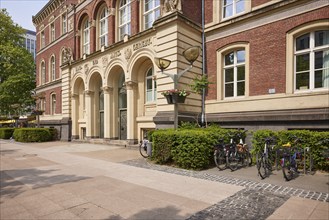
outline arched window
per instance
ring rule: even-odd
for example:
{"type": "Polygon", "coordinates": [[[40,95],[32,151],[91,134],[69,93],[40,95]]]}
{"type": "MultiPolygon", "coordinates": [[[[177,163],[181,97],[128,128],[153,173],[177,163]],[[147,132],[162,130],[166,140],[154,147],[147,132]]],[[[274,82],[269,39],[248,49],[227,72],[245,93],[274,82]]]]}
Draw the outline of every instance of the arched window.
{"type": "Polygon", "coordinates": [[[86,19],[83,24],[83,42],[82,40],[83,44],[83,54],[89,54],[90,52],[90,25],[88,19],[86,19]]]}
{"type": "Polygon", "coordinates": [[[119,40],[122,40],[125,34],[130,35],[131,33],[131,0],[122,0],[120,1],[119,12],[119,40]]]}
{"type": "Polygon", "coordinates": [[[152,102],[156,100],[157,87],[156,82],[154,79],[153,70],[152,66],[148,71],[147,71],[145,80],[146,90],[146,102],[152,102]]]}
{"type": "Polygon", "coordinates": [[[236,50],[228,53],[224,55],[224,65],[223,69],[224,77],[224,97],[226,98],[244,96],[245,94],[245,51],[246,50],[242,49],[240,50],[236,50]]]}
{"type": "Polygon", "coordinates": [[[160,17],[160,0],[145,0],[144,3],[144,28],[146,29],[151,28],[153,23],[156,19],[160,17]]]}
{"type": "Polygon", "coordinates": [[[105,6],[101,11],[100,15],[99,16],[99,48],[101,48],[103,46],[108,46],[108,10],[105,6]]]}
{"type": "Polygon", "coordinates": [[[52,93],[54,94],[51,94],[51,110],[50,114],[53,115],[56,113],[56,94],[52,93]]]}
{"type": "Polygon", "coordinates": [[[51,81],[54,81],[56,78],[55,67],[56,69],[55,62],[55,57],[53,56],[51,57],[50,66],[51,68],[50,69],[51,73],[50,71],[51,79],[51,81]]]}
{"type": "Polygon", "coordinates": [[[46,80],[46,70],[45,63],[43,60],[41,63],[40,70],[41,75],[40,73],[41,77],[40,81],[41,83],[39,84],[43,85],[41,84],[45,84],[46,80]]]}
{"type": "Polygon", "coordinates": [[[294,71],[295,79],[295,91],[307,90],[311,90],[325,88],[329,88],[329,30],[318,30],[303,34],[295,39],[294,63],[295,63],[294,71]]]}

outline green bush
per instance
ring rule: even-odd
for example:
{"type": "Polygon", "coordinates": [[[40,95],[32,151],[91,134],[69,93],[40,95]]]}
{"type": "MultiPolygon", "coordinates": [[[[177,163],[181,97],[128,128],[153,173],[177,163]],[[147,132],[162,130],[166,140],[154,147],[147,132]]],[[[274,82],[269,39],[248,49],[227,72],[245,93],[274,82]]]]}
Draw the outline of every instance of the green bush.
{"type": "MultiPolygon", "coordinates": [[[[153,135],[152,158],[156,163],[165,164],[173,163],[181,168],[198,170],[207,168],[213,164],[213,148],[215,144],[218,144],[219,140],[223,138],[225,143],[229,143],[230,139],[229,133],[237,134],[238,130],[228,129],[223,129],[214,125],[207,128],[192,128],[188,125],[176,130],[170,129],[158,130],[154,131],[153,135]]],[[[237,142],[240,140],[234,140],[237,142]]]]}
{"type": "Polygon", "coordinates": [[[10,139],[10,136],[11,138],[13,134],[15,129],[13,128],[0,128],[0,139],[10,139]]]}
{"type": "Polygon", "coordinates": [[[279,149],[283,144],[290,143],[294,146],[294,141],[296,137],[301,138],[302,142],[301,147],[305,148],[309,147],[312,159],[313,159],[313,164],[315,169],[329,171],[329,162],[326,158],[325,155],[329,150],[328,144],[320,143],[322,140],[329,139],[329,132],[321,132],[305,130],[284,130],[275,132],[268,130],[260,130],[253,133],[253,141],[252,139],[253,146],[252,153],[255,155],[263,149],[265,143],[263,139],[266,137],[276,137],[277,141],[274,148],[279,149]]]}
{"type": "Polygon", "coordinates": [[[54,140],[58,140],[58,130],[55,128],[49,128],[49,131],[51,136],[51,140],[56,141],[54,140]]]}
{"type": "Polygon", "coordinates": [[[13,134],[15,140],[19,142],[44,142],[52,140],[52,138],[51,133],[49,128],[20,128],[15,130],[13,134]]]}

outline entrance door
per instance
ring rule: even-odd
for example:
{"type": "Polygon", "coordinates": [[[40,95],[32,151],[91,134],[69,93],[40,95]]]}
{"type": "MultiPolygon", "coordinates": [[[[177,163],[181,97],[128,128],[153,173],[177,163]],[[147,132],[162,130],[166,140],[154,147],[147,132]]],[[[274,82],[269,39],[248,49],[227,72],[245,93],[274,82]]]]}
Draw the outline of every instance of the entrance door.
{"type": "Polygon", "coordinates": [[[120,112],[120,139],[122,140],[126,140],[127,138],[127,110],[125,109],[121,109],[120,112]]]}

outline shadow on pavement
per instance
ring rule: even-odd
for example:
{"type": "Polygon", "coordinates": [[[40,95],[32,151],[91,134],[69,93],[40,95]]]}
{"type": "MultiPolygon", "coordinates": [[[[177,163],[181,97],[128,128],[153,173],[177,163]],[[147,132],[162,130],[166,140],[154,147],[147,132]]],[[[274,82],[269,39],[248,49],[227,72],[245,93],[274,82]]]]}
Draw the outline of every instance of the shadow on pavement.
{"type": "Polygon", "coordinates": [[[0,193],[1,197],[6,197],[13,198],[29,190],[52,186],[53,185],[61,184],[71,182],[76,182],[87,179],[90,179],[90,177],[86,177],[73,175],[52,175],[52,172],[56,172],[58,170],[49,170],[43,171],[45,170],[31,169],[18,169],[14,170],[8,170],[0,171],[0,193]]]}

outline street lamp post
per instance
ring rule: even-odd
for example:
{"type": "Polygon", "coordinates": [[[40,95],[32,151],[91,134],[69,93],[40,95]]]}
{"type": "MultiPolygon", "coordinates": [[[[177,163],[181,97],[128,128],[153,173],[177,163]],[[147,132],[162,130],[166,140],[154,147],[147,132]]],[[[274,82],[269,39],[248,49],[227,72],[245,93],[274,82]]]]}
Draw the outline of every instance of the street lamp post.
{"type": "MultiPolygon", "coordinates": [[[[192,69],[194,61],[199,57],[200,51],[200,47],[196,46],[194,46],[185,50],[183,53],[184,58],[190,63],[190,66],[180,72],[176,73],[178,74],[173,74],[164,72],[165,69],[168,68],[171,63],[171,61],[163,58],[155,58],[155,62],[157,66],[161,71],[161,73],[168,76],[173,80],[174,84],[174,89],[177,89],[179,79],[183,74],[192,69]]],[[[178,128],[178,102],[174,103],[174,129],[178,128]]]]}

